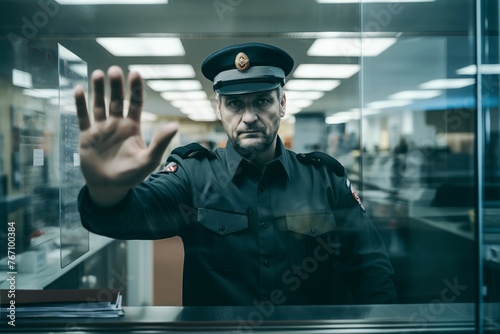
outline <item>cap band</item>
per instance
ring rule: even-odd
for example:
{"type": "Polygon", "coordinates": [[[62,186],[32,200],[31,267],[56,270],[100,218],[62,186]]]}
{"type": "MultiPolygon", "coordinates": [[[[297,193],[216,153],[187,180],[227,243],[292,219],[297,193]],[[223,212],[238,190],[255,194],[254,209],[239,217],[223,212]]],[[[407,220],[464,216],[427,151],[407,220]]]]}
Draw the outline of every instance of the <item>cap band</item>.
{"type": "Polygon", "coordinates": [[[279,79],[285,79],[285,74],[282,68],[271,66],[254,66],[243,72],[242,72],[237,69],[232,69],[223,71],[214,77],[214,89],[216,85],[228,85],[221,82],[231,81],[235,83],[239,81],[243,82],[249,79],[260,79],[253,82],[258,82],[259,80],[263,82],[268,82],[271,80],[266,80],[266,78],[274,78],[270,81],[276,82],[278,78],[279,79]]]}

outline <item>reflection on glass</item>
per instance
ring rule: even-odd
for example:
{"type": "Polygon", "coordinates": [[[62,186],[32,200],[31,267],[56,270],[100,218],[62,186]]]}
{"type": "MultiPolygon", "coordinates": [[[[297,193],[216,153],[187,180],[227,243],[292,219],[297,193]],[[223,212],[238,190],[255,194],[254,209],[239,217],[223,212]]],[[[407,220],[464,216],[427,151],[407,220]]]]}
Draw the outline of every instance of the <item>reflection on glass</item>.
{"type": "Polygon", "coordinates": [[[79,144],[79,131],[74,100],[74,87],[78,85],[87,86],[87,63],[61,45],[58,45],[59,55],[59,96],[60,120],[60,142],[59,155],[60,169],[60,195],[61,261],[61,267],[64,267],[85,253],[89,250],[89,232],[81,227],[77,203],[78,192],[85,183],[80,171],[79,144]]]}
{"type": "MultiPolygon", "coordinates": [[[[384,238],[394,266],[399,299],[401,303],[464,302],[474,302],[476,274],[474,219],[475,199],[474,159],[476,95],[474,77],[457,75],[456,70],[474,62],[474,36],[459,27],[453,34],[430,35],[409,24],[402,26],[397,24],[398,16],[410,8],[412,4],[398,4],[399,11],[390,12],[387,4],[366,4],[363,9],[363,24],[367,30],[378,24],[379,31],[370,31],[370,38],[390,32],[399,34],[397,41],[377,57],[364,57],[362,61],[361,160],[360,182],[367,208],[384,238]],[[384,27],[378,19],[381,13],[387,14],[384,27]],[[450,286],[458,287],[454,295],[450,293],[450,286]]],[[[463,13],[459,17],[464,23],[473,23],[473,14],[463,13]]]]}

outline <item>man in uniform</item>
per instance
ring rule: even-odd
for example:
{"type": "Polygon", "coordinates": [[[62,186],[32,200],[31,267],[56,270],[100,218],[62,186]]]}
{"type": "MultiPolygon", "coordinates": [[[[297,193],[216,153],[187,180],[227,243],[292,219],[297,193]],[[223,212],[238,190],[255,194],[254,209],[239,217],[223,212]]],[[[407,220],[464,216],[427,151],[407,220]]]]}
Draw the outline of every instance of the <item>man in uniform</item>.
{"type": "Polygon", "coordinates": [[[281,119],[286,113],[286,97],[282,88],[295,63],[290,55],[275,46],[258,43],[248,43],[226,47],[208,56],[202,65],[202,73],[214,83],[218,116],[228,136],[227,147],[208,150],[195,143],[174,149],[161,172],[151,173],[159,165],[162,154],[177,130],[176,125],[168,124],[146,148],[140,136],[140,116],[143,99],[142,78],[136,73],[129,74],[130,102],[128,117],[123,117],[123,74],[117,66],[108,70],[111,89],[111,101],[107,118],[104,101],[104,75],[100,70],[92,73],[95,123],[90,124],[83,89],[78,87],[75,93],[81,136],[81,166],[86,183],[79,196],[79,207],[83,225],[92,232],[120,239],[157,239],[180,236],[184,243],[183,305],[289,305],[358,303],[375,304],[396,302],[396,294],[391,278],[393,271],[382,240],[367,216],[364,207],[340,163],[324,153],[297,154],[286,149],[277,134],[281,119]]]}

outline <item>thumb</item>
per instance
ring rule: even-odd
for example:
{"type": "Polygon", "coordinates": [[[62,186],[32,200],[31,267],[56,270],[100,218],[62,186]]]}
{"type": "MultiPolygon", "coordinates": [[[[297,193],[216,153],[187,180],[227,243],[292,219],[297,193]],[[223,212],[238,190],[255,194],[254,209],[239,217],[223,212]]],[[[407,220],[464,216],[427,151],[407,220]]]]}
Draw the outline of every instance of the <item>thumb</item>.
{"type": "Polygon", "coordinates": [[[176,133],[178,129],[178,125],[175,123],[169,123],[160,129],[160,130],[153,138],[148,149],[149,151],[150,160],[156,163],[161,159],[164,152],[169,143],[176,133]]]}

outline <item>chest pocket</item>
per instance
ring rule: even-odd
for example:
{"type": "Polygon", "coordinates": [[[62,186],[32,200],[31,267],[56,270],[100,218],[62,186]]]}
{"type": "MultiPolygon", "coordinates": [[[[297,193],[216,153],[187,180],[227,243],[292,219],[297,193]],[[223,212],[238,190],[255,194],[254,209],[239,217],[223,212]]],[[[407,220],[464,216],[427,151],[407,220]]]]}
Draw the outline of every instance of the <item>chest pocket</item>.
{"type": "Polygon", "coordinates": [[[248,217],[243,214],[233,213],[212,209],[198,208],[198,222],[201,226],[198,233],[199,253],[201,263],[208,269],[213,270],[237,270],[247,255],[248,249],[248,217]]]}
{"type": "Polygon", "coordinates": [[[329,212],[325,213],[299,214],[286,214],[286,228],[288,232],[288,246],[296,260],[297,261],[301,261],[307,257],[316,257],[318,252],[318,247],[325,247],[325,244],[331,243],[331,237],[330,233],[334,231],[336,227],[336,222],[333,213],[329,212]],[[319,238],[323,239],[320,242],[319,238]]]}

